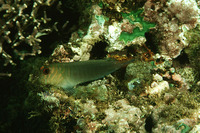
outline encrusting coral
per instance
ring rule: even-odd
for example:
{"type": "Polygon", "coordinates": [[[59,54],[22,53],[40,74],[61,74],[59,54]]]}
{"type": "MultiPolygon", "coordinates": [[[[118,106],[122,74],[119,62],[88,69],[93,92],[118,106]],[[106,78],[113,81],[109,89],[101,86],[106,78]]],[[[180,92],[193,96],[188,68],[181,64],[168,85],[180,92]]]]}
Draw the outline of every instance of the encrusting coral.
{"type": "Polygon", "coordinates": [[[157,2],[153,0],[149,0],[145,3],[144,8],[144,15],[145,15],[144,19],[151,22],[155,22],[157,24],[156,26],[155,37],[156,35],[157,44],[159,48],[159,52],[164,55],[171,56],[169,57],[175,58],[180,55],[180,53],[183,49],[189,45],[184,35],[186,31],[195,28],[199,21],[199,17],[200,11],[195,0],[172,0],[168,1],[164,0],[157,2]]]}
{"type": "Polygon", "coordinates": [[[94,44],[104,39],[108,45],[105,50],[109,53],[111,53],[118,50],[118,51],[122,50],[127,46],[136,45],[140,45],[142,46],[145,42],[146,40],[144,36],[145,32],[147,32],[152,28],[156,25],[155,24],[145,21],[144,20],[141,14],[142,14],[143,10],[139,9],[141,10],[132,11],[129,13],[125,13],[121,12],[117,13],[121,16],[122,16],[122,20],[112,22],[111,24],[109,23],[112,19],[101,11],[103,9],[98,5],[93,5],[92,8],[92,21],[85,36],[81,37],[74,36],[76,32],[72,35],[70,40],[67,45],[76,55],[73,58],[73,60],[88,60],[90,57],[90,53],[94,44]]]}
{"type": "MultiPolygon", "coordinates": [[[[200,101],[199,52],[199,12],[198,3],[194,0],[124,0],[100,0],[96,1],[76,0],[72,1],[54,0],[35,1],[31,5],[29,0],[22,1],[3,1],[0,10],[0,14],[5,13],[0,21],[1,28],[0,35],[0,53],[5,60],[2,64],[9,66],[8,63],[15,63],[13,58],[18,58],[22,59],[17,65],[10,78],[6,83],[9,87],[4,87],[0,97],[3,102],[1,116],[5,115],[6,119],[0,120],[0,132],[24,132],[32,131],[37,132],[84,132],[88,133],[101,132],[114,132],[118,133],[125,132],[199,132],[200,112],[200,101]],[[123,63],[130,60],[131,63],[111,74],[108,73],[94,81],[84,80],[80,82],[71,81],[73,85],[68,88],[71,92],[64,89],[71,73],[64,65],[70,62],[80,63],[83,61],[91,60],[96,61],[105,58],[111,58],[117,62],[123,63]],[[42,72],[47,78],[49,73],[55,73],[49,77],[52,83],[41,83],[42,77],[37,73],[42,72]],[[56,21],[57,15],[53,14],[55,8],[62,15],[61,19],[62,23],[56,21]],[[61,74],[65,76],[61,86],[56,86],[55,82],[61,81],[61,74]],[[52,66],[58,65],[52,69],[45,69],[47,65],[52,66]],[[42,37],[47,37],[47,44],[43,44],[45,39],[42,37]],[[62,71],[59,66],[64,63],[62,71]],[[74,21],[70,18],[78,17],[74,21]],[[41,59],[36,55],[40,53],[41,59]],[[34,56],[27,59],[28,55],[34,56]],[[62,10],[67,8],[71,10],[62,10]],[[51,32],[57,32],[53,35],[51,32]],[[9,97],[10,94],[15,95],[9,97]]],[[[82,79],[92,71],[99,72],[98,67],[91,68],[89,63],[82,72],[77,65],[73,65],[74,75],[78,74],[83,75],[82,79]]],[[[106,62],[102,62],[98,64],[104,66],[106,62]]],[[[5,79],[0,80],[1,84],[5,79]]],[[[110,63],[115,67],[116,64],[110,63]]]]}
{"type": "MultiPolygon", "coordinates": [[[[120,21],[114,20],[110,24],[110,16],[103,12],[100,4],[92,6],[91,18],[92,20],[87,31],[80,30],[73,33],[68,43],[63,45],[61,49],[58,47],[62,52],[66,49],[70,49],[74,55],[69,55],[68,61],[87,60],[91,59],[91,51],[95,45],[100,45],[99,41],[107,43],[105,50],[108,53],[126,50],[137,45],[140,47],[135,49],[139,54],[145,51],[139,48],[144,47],[151,55],[151,59],[145,58],[143,63],[137,59],[143,59],[142,53],[140,58],[136,57],[136,61],[128,65],[126,69],[126,74],[122,82],[117,76],[108,76],[104,79],[82,84],[76,86],[72,95],[75,99],[68,103],[72,111],[70,116],[76,119],[76,126],[78,126],[76,131],[93,132],[107,131],[111,132],[152,131],[159,132],[163,129],[167,131],[182,131],[173,124],[182,123],[192,127],[196,125],[199,120],[198,113],[199,108],[196,99],[198,94],[188,92],[192,87],[191,83],[195,80],[193,68],[189,67],[179,68],[173,65],[173,58],[177,58],[182,50],[189,44],[185,36],[187,31],[194,28],[198,24],[199,10],[195,1],[189,1],[190,8],[185,9],[187,1],[161,1],[157,2],[150,0],[144,4],[144,11],[139,9],[132,12],[123,12],[119,9],[118,11],[122,17],[120,21]],[[155,36],[154,41],[158,48],[159,53],[154,53],[144,45],[147,39],[144,34],[149,31],[155,36]],[[190,10],[190,14],[187,19],[182,19],[182,15],[190,10]],[[191,97],[189,101],[183,99],[184,96],[191,97]],[[181,10],[183,14],[178,14],[177,7],[181,10]],[[138,38],[133,34],[138,33],[138,38]],[[189,119],[190,123],[186,123],[189,119]],[[150,25],[145,27],[145,24],[150,25]]],[[[59,55],[55,57],[60,60],[55,62],[62,62],[62,56],[54,51],[54,55],[59,55]]],[[[116,10],[115,7],[110,6],[110,10],[116,10]]],[[[112,2],[108,1],[112,6],[112,2]]]]}

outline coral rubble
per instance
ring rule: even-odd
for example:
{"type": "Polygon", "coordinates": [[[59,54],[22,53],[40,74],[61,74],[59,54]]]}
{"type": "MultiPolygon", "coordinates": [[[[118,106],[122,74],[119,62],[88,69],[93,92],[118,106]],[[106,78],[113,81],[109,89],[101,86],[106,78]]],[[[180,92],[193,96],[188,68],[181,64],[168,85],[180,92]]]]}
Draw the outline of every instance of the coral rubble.
{"type": "Polygon", "coordinates": [[[150,0],[145,3],[144,8],[145,20],[152,22],[155,22],[157,25],[156,29],[157,29],[155,36],[156,36],[159,49],[159,50],[163,55],[167,55],[173,58],[175,58],[180,55],[180,53],[183,49],[189,45],[184,35],[186,31],[195,28],[199,21],[199,15],[200,11],[195,0],[172,0],[168,1],[164,0],[157,2],[153,0],[150,0]]]}
{"type": "MultiPolygon", "coordinates": [[[[95,1],[85,0],[76,0],[72,1],[68,0],[36,0],[31,4],[31,0],[7,1],[0,1],[0,13],[4,19],[0,19],[0,52],[1,56],[0,77],[0,83],[2,87],[0,96],[2,103],[0,106],[2,109],[0,124],[0,132],[26,132],[30,131],[35,132],[84,132],[88,133],[103,132],[114,132],[118,133],[127,132],[187,132],[191,133],[196,132],[200,132],[200,62],[200,26],[199,22],[200,8],[200,1],[190,0],[107,0],[99,0],[95,1]],[[65,90],[61,87],[56,87],[55,83],[49,84],[43,84],[40,82],[42,78],[38,73],[42,72],[45,73],[51,70],[43,69],[42,64],[61,63],[99,59],[103,58],[111,58],[120,62],[133,61],[115,72],[97,80],[78,84],[72,88],[65,90]]],[[[61,78],[59,77],[49,76],[53,80],[61,78]]],[[[58,75],[64,71],[54,71],[58,75]]],[[[68,71],[70,77],[70,71],[66,69],[66,74],[68,71]]],[[[85,71],[81,73],[87,75],[85,71]]]]}

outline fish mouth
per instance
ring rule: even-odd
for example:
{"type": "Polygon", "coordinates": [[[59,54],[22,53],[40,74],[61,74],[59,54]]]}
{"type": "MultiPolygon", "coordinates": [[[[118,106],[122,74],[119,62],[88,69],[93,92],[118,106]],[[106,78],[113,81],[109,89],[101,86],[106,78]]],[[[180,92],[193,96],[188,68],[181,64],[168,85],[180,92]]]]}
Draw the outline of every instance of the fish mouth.
{"type": "Polygon", "coordinates": [[[45,79],[41,78],[41,74],[29,74],[29,76],[28,81],[32,83],[43,83],[45,81],[43,80],[45,79]]]}

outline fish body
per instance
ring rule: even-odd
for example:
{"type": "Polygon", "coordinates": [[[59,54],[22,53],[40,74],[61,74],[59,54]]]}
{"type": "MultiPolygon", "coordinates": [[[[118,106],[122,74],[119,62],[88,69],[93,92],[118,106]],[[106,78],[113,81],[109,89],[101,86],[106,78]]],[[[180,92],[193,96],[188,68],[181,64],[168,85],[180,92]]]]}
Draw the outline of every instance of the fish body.
{"type": "Polygon", "coordinates": [[[65,89],[73,88],[75,85],[89,81],[95,80],[103,77],[115,71],[121,67],[132,62],[132,60],[125,62],[121,62],[113,60],[91,60],[87,61],[74,62],[66,63],[53,63],[43,68],[43,71],[40,77],[40,81],[45,84],[49,84],[64,88],[65,89]]]}

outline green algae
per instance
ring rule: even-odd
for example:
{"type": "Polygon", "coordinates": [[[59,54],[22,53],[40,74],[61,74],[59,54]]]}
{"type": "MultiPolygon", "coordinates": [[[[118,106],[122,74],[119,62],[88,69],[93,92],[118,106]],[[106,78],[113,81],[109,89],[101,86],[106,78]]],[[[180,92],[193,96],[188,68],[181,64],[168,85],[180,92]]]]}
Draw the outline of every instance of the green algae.
{"type": "Polygon", "coordinates": [[[135,89],[138,84],[140,84],[140,82],[138,78],[136,78],[128,82],[128,89],[132,91],[133,90],[135,89]]]}
{"type": "Polygon", "coordinates": [[[99,25],[102,26],[104,25],[105,21],[104,16],[102,15],[95,15],[96,20],[97,20],[99,25]]]}
{"type": "Polygon", "coordinates": [[[147,32],[151,29],[149,28],[155,27],[155,24],[153,23],[149,23],[151,22],[144,21],[143,16],[142,18],[141,13],[144,11],[140,9],[139,10],[133,11],[132,11],[129,13],[121,13],[123,18],[126,19],[128,19],[131,24],[135,25],[136,22],[141,24],[142,28],[137,26],[135,27],[137,28],[134,28],[132,33],[124,32],[122,32],[119,38],[119,40],[123,40],[126,44],[129,41],[131,41],[135,39],[137,37],[143,36],[144,37],[146,32],[147,32]]]}
{"type": "MultiPolygon", "coordinates": [[[[200,25],[198,24],[195,28],[186,32],[185,35],[189,43],[189,47],[187,47],[184,51],[187,55],[188,59],[189,57],[189,62],[191,67],[194,68],[194,72],[195,74],[193,75],[194,77],[193,83],[191,83],[192,87],[191,90],[197,93],[197,95],[200,91],[199,86],[194,83],[197,83],[200,79],[200,62],[199,64],[200,60],[200,41],[199,43],[200,37],[200,25]]],[[[196,100],[197,98],[199,102],[200,100],[199,96],[196,96],[196,100]]]]}
{"type": "Polygon", "coordinates": [[[198,24],[196,28],[191,30],[186,33],[185,34],[186,37],[189,43],[189,47],[186,48],[185,51],[189,58],[189,60],[192,65],[196,70],[197,68],[197,71],[200,71],[200,62],[199,64],[200,60],[200,41],[199,43],[200,37],[200,25],[198,24]]]}
{"type": "MultiPolygon", "coordinates": [[[[81,103],[75,103],[72,98],[68,98],[72,101],[66,101],[63,97],[63,100],[59,99],[61,104],[54,104],[53,106],[49,106],[50,102],[45,102],[35,93],[37,92],[43,91],[48,97],[50,86],[42,86],[42,85],[38,87],[35,82],[35,85],[28,84],[24,88],[31,91],[27,97],[26,101],[24,103],[24,110],[30,123],[28,126],[32,126],[33,131],[41,132],[40,130],[46,131],[48,130],[52,132],[65,132],[71,130],[72,133],[75,129],[72,128],[78,125],[77,119],[81,117],[83,121],[83,125],[76,130],[84,129],[87,125],[84,120],[85,119],[89,120],[95,117],[87,115],[83,116],[80,107],[81,103]],[[62,119],[66,113],[65,111],[74,104],[74,110],[78,110],[75,115],[72,111],[66,119],[62,119]],[[39,121],[42,123],[35,123],[39,121]],[[37,124],[41,125],[38,127],[37,124]],[[36,131],[37,128],[41,129],[39,129],[36,131]]],[[[194,111],[197,107],[196,106],[197,99],[194,99],[200,97],[194,93],[189,94],[192,96],[188,96],[187,92],[179,92],[176,87],[162,93],[161,97],[153,96],[149,96],[143,97],[139,96],[135,98],[135,100],[132,104],[136,105],[142,108],[147,107],[151,104],[154,108],[163,109],[158,106],[165,105],[163,111],[159,115],[167,121],[175,122],[181,118],[191,116],[194,111]],[[179,102],[173,103],[163,103],[163,95],[167,92],[173,94],[178,101],[179,102]],[[176,92],[172,91],[176,89],[176,92]]],[[[126,97],[122,93],[113,87],[107,87],[112,83],[106,82],[99,86],[95,86],[89,85],[85,85],[77,87],[77,94],[73,94],[79,96],[75,98],[81,98],[81,102],[90,99],[96,101],[96,105],[100,110],[97,115],[96,122],[97,120],[101,121],[105,118],[105,114],[103,113],[103,109],[106,109],[109,104],[107,102],[113,103],[116,99],[120,99],[126,97]],[[107,84],[105,88],[104,84],[107,84]]],[[[135,87],[138,90],[135,95],[139,95],[143,91],[142,88],[144,88],[144,83],[148,82],[149,84],[151,81],[151,71],[145,70],[146,67],[142,66],[144,65],[138,66],[132,68],[132,73],[135,73],[135,75],[131,75],[134,81],[134,76],[138,76],[143,82],[142,86],[135,87]],[[142,69],[141,74],[138,74],[138,71],[141,71],[141,67],[142,69]]],[[[99,129],[98,128],[99,132],[104,132],[110,130],[108,126],[104,126],[99,129]]],[[[59,92],[59,93],[57,89],[54,94],[60,94],[64,97],[66,94],[59,92]]],[[[30,73],[30,69],[24,67],[25,73],[30,73]]],[[[198,64],[196,62],[193,62],[196,69],[198,70],[198,64]]],[[[180,124],[179,127],[185,126],[184,131],[187,131],[188,128],[186,126],[180,124]]],[[[193,50],[197,49],[198,52],[198,47],[195,46],[190,52],[194,52],[193,50]]],[[[100,19],[103,22],[98,23],[102,25],[105,20],[100,17],[100,19]]],[[[14,106],[9,109],[10,111],[16,107],[14,106]]],[[[130,98],[134,96],[131,92],[130,98]]],[[[134,82],[141,82],[136,78],[137,80],[134,82]]],[[[154,65],[156,67],[154,62],[150,68],[154,65]]],[[[191,61],[195,60],[190,57],[191,61]]],[[[33,69],[37,69],[40,67],[36,67],[33,69]]],[[[129,21],[134,22],[134,19],[129,21]]],[[[14,109],[13,114],[16,113],[14,109]]],[[[19,117],[13,116],[17,119],[19,117]]],[[[141,30],[137,27],[139,31],[141,30]]],[[[79,34],[82,36],[82,33],[79,34]]]]}
{"type": "Polygon", "coordinates": [[[181,130],[181,133],[185,133],[189,132],[191,128],[187,125],[183,123],[179,124],[181,125],[178,125],[177,129],[176,127],[177,130],[181,128],[183,125],[184,129],[181,130]]]}
{"type": "Polygon", "coordinates": [[[136,61],[136,62],[129,64],[126,68],[126,76],[125,76],[127,81],[130,81],[125,83],[128,85],[126,85],[129,90],[136,95],[140,95],[144,90],[144,86],[145,86],[151,83],[152,81],[152,76],[151,72],[153,68],[153,65],[150,63],[146,62],[136,61]],[[139,70],[139,74],[138,72],[139,70]]]}

